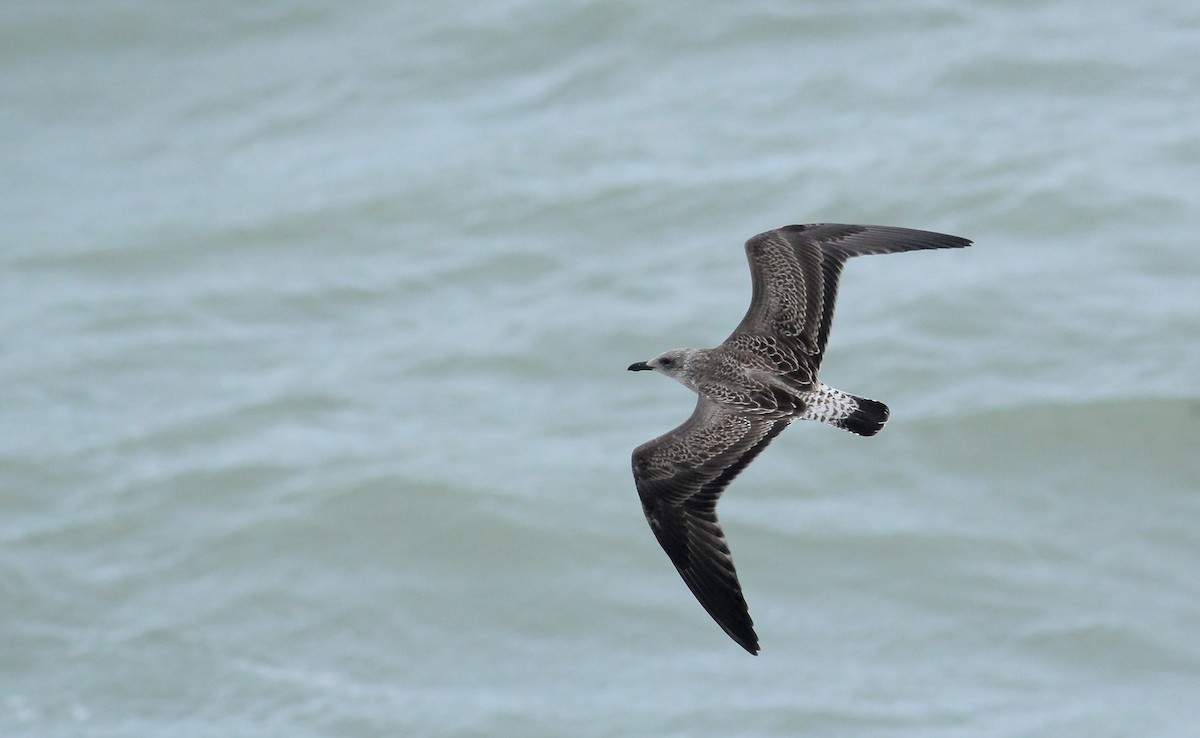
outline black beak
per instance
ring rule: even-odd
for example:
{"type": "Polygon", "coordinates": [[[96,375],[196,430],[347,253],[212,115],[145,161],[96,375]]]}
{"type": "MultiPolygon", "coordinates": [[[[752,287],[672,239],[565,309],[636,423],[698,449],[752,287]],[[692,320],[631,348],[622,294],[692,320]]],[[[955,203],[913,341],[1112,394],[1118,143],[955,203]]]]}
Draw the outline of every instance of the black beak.
{"type": "Polygon", "coordinates": [[[652,370],[651,366],[644,362],[636,362],[628,367],[628,371],[643,371],[652,370]]]}

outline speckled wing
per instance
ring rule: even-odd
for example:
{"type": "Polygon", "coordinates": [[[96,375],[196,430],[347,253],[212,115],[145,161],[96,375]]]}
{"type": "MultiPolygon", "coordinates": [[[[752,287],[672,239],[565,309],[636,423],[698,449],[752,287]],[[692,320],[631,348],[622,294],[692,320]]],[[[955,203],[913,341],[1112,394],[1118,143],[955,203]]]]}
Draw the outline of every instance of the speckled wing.
{"type": "Polygon", "coordinates": [[[789,371],[797,359],[808,364],[814,375],[822,359],[831,326],[841,271],[847,259],[861,255],[894,253],[917,250],[967,247],[972,241],[945,234],[887,226],[835,224],[790,225],[754,236],[745,243],[753,285],[751,304],[745,316],[726,343],[765,339],[778,341],[784,351],[783,369],[789,371]]]}
{"type": "Polygon", "coordinates": [[[691,417],[677,428],[636,448],[632,456],[633,473],[645,515],[659,542],[698,601],[731,638],[751,653],[758,653],[758,642],[726,540],[715,513],[718,499],[728,485],[791,421],[732,413],[701,396],[691,417]]]}

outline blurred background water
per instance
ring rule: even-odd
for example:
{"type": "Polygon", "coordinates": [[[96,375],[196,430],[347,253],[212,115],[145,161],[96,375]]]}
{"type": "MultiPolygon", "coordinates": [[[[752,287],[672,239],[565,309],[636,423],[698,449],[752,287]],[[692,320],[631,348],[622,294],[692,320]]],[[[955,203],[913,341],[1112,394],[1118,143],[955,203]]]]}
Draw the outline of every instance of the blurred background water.
{"type": "Polygon", "coordinates": [[[1200,731],[1200,129],[1200,8],[1186,2],[683,2],[178,3],[44,1],[0,4],[0,735],[9,736],[1198,736],[1200,731]],[[692,396],[672,382],[624,369],[669,347],[719,343],[742,315],[750,293],[741,241],[763,229],[814,221],[888,223],[972,237],[972,250],[858,259],[848,266],[823,379],[892,406],[888,429],[869,441],[813,424],[794,425],[736,482],[720,508],[764,650],[753,659],[726,638],[694,601],[645,526],[627,465],[630,449],[687,417],[692,396]]]}

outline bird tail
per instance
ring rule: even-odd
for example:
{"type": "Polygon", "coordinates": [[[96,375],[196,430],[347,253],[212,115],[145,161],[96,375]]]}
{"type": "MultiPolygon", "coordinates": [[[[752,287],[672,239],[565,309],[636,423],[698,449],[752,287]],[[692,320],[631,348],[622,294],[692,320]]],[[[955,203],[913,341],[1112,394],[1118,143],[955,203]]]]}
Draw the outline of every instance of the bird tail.
{"type": "Polygon", "coordinates": [[[800,417],[804,419],[816,420],[865,437],[873,436],[881,430],[889,416],[889,409],[884,403],[850,394],[822,384],[806,396],[807,406],[800,417]]]}
{"type": "Polygon", "coordinates": [[[889,409],[884,403],[861,397],[852,397],[857,402],[857,406],[849,415],[835,423],[837,427],[847,430],[861,436],[869,437],[874,435],[882,429],[889,416],[889,409]]]}

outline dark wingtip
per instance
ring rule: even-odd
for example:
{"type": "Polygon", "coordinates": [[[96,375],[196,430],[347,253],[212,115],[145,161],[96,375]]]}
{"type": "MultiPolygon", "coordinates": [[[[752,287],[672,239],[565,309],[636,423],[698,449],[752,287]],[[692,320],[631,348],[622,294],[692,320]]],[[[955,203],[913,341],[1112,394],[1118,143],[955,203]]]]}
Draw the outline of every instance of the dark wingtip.
{"type": "Polygon", "coordinates": [[[733,624],[723,622],[713,615],[714,619],[732,640],[752,655],[758,655],[760,649],[757,635],[747,612],[744,622],[733,624]]]}
{"type": "Polygon", "coordinates": [[[750,654],[755,656],[759,655],[760,649],[758,639],[752,625],[745,625],[734,627],[730,627],[718,620],[716,622],[735,643],[750,654]]]}

